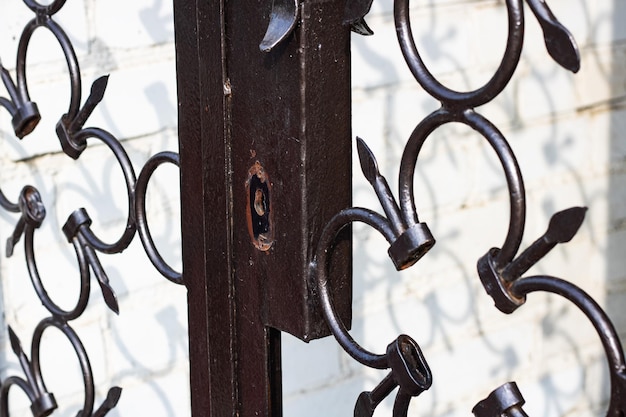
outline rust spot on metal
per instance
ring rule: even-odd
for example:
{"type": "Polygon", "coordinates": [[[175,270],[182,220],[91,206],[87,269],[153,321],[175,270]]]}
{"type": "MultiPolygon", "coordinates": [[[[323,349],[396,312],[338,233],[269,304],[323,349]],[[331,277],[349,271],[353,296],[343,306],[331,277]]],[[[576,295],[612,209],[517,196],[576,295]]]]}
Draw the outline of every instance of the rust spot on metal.
{"type": "Polygon", "coordinates": [[[248,177],[246,183],[246,194],[247,198],[246,211],[247,224],[252,243],[258,250],[267,251],[271,248],[274,242],[273,235],[271,201],[270,197],[271,191],[271,184],[267,173],[259,161],[257,160],[248,172],[248,177]]]}

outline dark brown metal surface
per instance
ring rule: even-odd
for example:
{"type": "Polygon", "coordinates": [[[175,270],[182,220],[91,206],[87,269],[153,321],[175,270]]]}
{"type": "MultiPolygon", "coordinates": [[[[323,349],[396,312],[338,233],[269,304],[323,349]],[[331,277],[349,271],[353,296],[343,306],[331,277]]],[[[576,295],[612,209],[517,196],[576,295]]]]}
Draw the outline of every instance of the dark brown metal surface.
{"type": "Polygon", "coordinates": [[[204,167],[213,166],[215,172],[223,176],[224,154],[218,151],[208,152],[208,146],[200,138],[209,137],[223,141],[225,136],[223,94],[201,94],[201,81],[208,92],[222,88],[222,65],[219,53],[222,39],[221,2],[175,1],[174,6],[177,63],[179,146],[180,158],[186,168],[181,170],[181,221],[183,268],[188,292],[189,360],[195,366],[190,366],[191,396],[191,411],[194,416],[218,415],[221,410],[235,410],[234,377],[230,339],[231,316],[229,260],[227,239],[216,239],[208,245],[209,236],[228,236],[228,209],[225,179],[212,177],[216,191],[209,202],[203,191],[209,170],[204,167]],[[222,320],[210,323],[209,314],[210,309],[222,311],[222,320]],[[199,54],[199,46],[213,54],[199,54]],[[210,123],[207,116],[209,107],[214,117],[210,123]]]}
{"type": "MultiPolygon", "coordinates": [[[[258,42],[263,38],[270,14],[269,2],[227,3],[225,11],[226,25],[225,49],[226,81],[230,87],[227,97],[231,138],[229,144],[232,160],[233,237],[234,265],[242,291],[250,292],[249,286],[256,287],[258,292],[252,299],[244,300],[252,313],[257,306],[263,313],[263,320],[266,325],[308,340],[329,334],[321,317],[313,311],[308,277],[314,242],[318,239],[323,225],[339,210],[350,206],[351,168],[349,55],[349,30],[343,26],[337,13],[338,1],[304,2],[300,7],[300,23],[289,37],[268,53],[259,53],[258,42]],[[270,176],[273,245],[268,251],[260,251],[249,243],[247,227],[247,208],[249,197],[246,188],[250,167],[259,163],[270,176]]],[[[350,245],[345,242],[340,245],[335,266],[342,282],[337,283],[337,298],[341,301],[343,317],[350,320],[350,245]]]]}
{"type": "MultiPolygon", "coordinates": [[[[315,310],[309,267],[321,229],[335,212],[351,204],[349,33],[335,12],[338,2],[306,2],[299,11],[300,23],[282,42],[266,53],[258,50],[270,18],[271,2],[175,2],[179,103],[180,155],[182,167],[182,203],[184,271],[189,293],[192,400],[193,415],[221,415],[235,411],[240,416],[282,415],[280,380],[280,329],[306,340],[330,334],[320,313],[315,310]],[[265,219],[253,217],[261,229],[266,225],[272,241],[260,246],[253,226],[251,186],[261,190],[268,205],[254,213],[271,211],[265,219]],[[251,181],[251,171],[255,176],[262,169],[269,182],[264,189],[261,181],[251,181]]],[[[342,317],[349,323],[351,298],[350,276],[351,250],[349,239],[340,244],[333,270],[343,277],[334,288],[342,299],[342,317]]]]}

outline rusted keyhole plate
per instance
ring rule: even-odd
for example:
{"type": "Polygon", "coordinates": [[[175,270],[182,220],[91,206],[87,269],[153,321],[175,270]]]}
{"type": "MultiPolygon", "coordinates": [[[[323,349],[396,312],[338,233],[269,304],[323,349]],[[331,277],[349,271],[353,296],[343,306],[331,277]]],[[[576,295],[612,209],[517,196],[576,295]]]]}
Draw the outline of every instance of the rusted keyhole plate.
{"type": "Polygon", "coordinates": [[[249,170],[246,183],[247,203],[247,215],[248,229],[253,245],[258,249],[262,251],[268,251],[271,247],[274,241],[272,227],[272,215],[270,193],[271,195],[271,184],[267,173],[258,160],[249,170]]]}

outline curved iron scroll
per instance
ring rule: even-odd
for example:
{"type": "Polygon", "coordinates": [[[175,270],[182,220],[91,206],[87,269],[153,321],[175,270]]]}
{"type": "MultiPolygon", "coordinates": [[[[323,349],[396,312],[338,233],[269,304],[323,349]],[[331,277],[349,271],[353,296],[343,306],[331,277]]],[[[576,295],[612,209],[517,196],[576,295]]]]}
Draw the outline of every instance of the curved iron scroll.
{"type": "MultiPolygon", "coordinates": [[[[363,222],[381,233],[390,244],[388,253],[397,270],[410,267],[429,251],[436,241],[425,223],[419,221],[414,195],[413,179],[420,150],[428,137],[440,126],[453,122],[465,124],[477,132],[487,141],[498,157],[507,183],[510,200],[510,220],[507,234],[500,248],[492,249],[478,261],[478,274],[488,294],[494,299],[496,307],[506,313],[511,313],[524,303],[529,292],[545,291],[561,295],[579,307],[596,328],[606,352],[611,376],[611,398],[607,416],[621,416],[626,412],[626,371],[622,347],[611,321],[589,295],[569,282],[548,276],[519,278],[556,245],[573,239],[583,220],[586,208],[574,207],[554,215],[545,234],[518,255],[524,229],[526,208],[523,178],[514,154],[505,137],[491,122],[474,109],[491,101],[503,91],[517,68],[522,51],[524,32],[524,12],[522,0],[506,0],[508,15],[508,39],[501,63],[491,79],[483,86],[472,91],[462,92],[451,90],[437,80],[422,60],[411,29],[408,0],[394,0],[395,23],[399,43],[406,62],[416,80],[426,92],[441,103],[441,107],[424,118],[413,131],[406,144],[399,169],[399,197],[395,199],[384,177],[379,173],[374,155],[361,138],[356,139],[362,173],[374,189],[384,211],[384,216],[364,208],[350,208],[338,213],[326,226],[319,241],[311,271],[316,280],[320,305],[329,327],[342,348],[354,359],[367,367],[391,370],[380,384],[370,392],[363,392],[357,400],[354,415],[359,417],[372,416],[377,405],[397,387],[399,387],[393,410],[393,417],[407,416],[409,400],[430,387],[432,379],[426,360],[417,343],[408,336],[402,335],[390,344],[385,354],[374,354],[361,347],[350,335],[335,310],[329,288],[328,261],[336,234],[351,222],[363,222]]],[[[571,33],[556,19],[544,0],[528,0],[528,5],[542,27],[548,53],[560,65],[574,73],[580,69],[579,51],[571,33]]],[[[501,386],[476,405],[473,412],[477,417],[524,416],[522,395],[513,381],[501,386]]],[[[359,34],[372,34],[364,19],[374,0],[347,0],[344,22],[359,34]]]]}
{"type": "Polygon", "coordinates": [[[12,348],[20,363],[25,377],[11,376],[0,383],[0,417],[9,416],[9,391],[14,385],[25,392],[31,403],[31,412],[37,417],[50,415],[57,407],[54,395],[47,390],[40,368],[40,342],[45,331],[52,326],[60,330],[73,347],[83,376],[84,390],[84,403],[77,416],[103,416],[117,404],[121,394],[121,388],[113,387],[99,407],[94,410],[95,398],[94,380],[87,352],[69,322],[81,316],[88,304],[92,272],[101,290],[105,302],[112,311],[119,313],[117,297],[99,260],[98,253],[114,254],[124,251],[133,240],[137,232],[148,257],[158,271],[167,279],[177,284],[183,284],[182,275],[166,263],[155,246],[150,231],[146,215],[146,192],[152,175],[159,166],[167,162],[179,166],[178,154],[171,152],[160,152],[147,161],[137,177],[130,159],[120,141],[110,133],[100,128],[84,126],[94,109],[103,99],[109,76],[99,77],[92,85],[90,94],[81,107],[81,75],[77,58],[69,38],[53,17],[65,5],[65,0],[56,0],[45,6],[33,0],[24,0],[25,5],[31,9],[35,16],[24,28],[18,46],[16,66],[16,82],[0,62],[0,75],[9,97],[0,97],[0,105],[10,113],[15,135],[21,139],[30,134],[37,126],[41,118],[37,104],[30,99],[26,74],[26,58],[30,39],[35,31],[44,28],[51,32],[57,40],[64,54],[70,78],[70,101],[67,112],[61,116],[56,126],[56,133],[64,153],[73,159],[78,159],[92,140],[104,143],[116,159],[123,174],[128,200],[128,211],[126,224],[117,240],[111,243],[104,242],[91,229],[92,219],[83,207],[71,213],[62,229],[67,241],[74,246],[79,271],[80,289],[78,300],[72,309],[66,310],[58,306],[45,289],[37,265],[34,247],[35,232],[45,220],[46,208],[38,190],[30,185],[24,186],[15,204],[0,191],[0,206],[7,211],[20,215],[14,231],[7,241],[6,255],[11,257],[19,240],[24,236],[24,248],[29,275],[36,293],[51,316],[42,320],[34,331],[30,359],[23,351],[19,340],[12,328],[8,329],[12,348]]]}

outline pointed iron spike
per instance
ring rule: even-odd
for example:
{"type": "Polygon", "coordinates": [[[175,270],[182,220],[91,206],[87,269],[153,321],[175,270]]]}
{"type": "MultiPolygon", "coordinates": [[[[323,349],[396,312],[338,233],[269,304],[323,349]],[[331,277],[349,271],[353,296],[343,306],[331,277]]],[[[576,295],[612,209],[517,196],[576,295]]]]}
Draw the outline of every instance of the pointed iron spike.
{"type": "Polygon", "coordinates": [[[119,306],[116,295],[114,291],[110,285],[99,277],[98,276],[98,281],[106,304],[115,314],[119,315],[119,306]]]}
{"type": "Polygon", "coordinates": [[[562,243],[569,242],[575,235],[578,231],[584,220],[587,209],[586,207],[573,207],[554,214],[550,220],[546,236],[551,241],[562,243]]]}
{"type": "Polygon", "coordinates": [[[100,77],[93,82],[89,95],[83,106],[79,111],[75,118],[71,120],[68,129],[72,133],[80,130],[91,115],[98,104],[102,101],[108,82],[108,75],[100,77]]]}
{"type": "Polygon", "coordinates": [[[102,101],[105,92],[108,84],[109,75],[105,75],[100,77],[93,82],[90,92],[90,97],[86,100],[92,101],[96,104],[102,101]]]}
{"type": "Polygon", "coordinates": [[[107,399],[106,397],[105,403],[110,404],[111,408],[115,406],[118,402],[121,396],[122,390],[122,388],[117,386],[113,386],[115,387],[110,388],[107,394],[107,399]]]}
{"type": "Polygon", "coordinates": [[[363,139],[357,137],[357,149],[359,157],[361,168],[364,175],[369,182],[373,184],[378,176],[380,176],[377,163],[375,156],[366,144],[363,139]]]}
{"type": "Polygon", "coordinates": [[[554,214],[549,223],[548,230],[538,239],[528,247],[502,271],[502,276],[507,282],[512,282],[520,277],[554,248],[557,244],[567,242],[573,238],[582,224],[587,209],[583,207],[574,207],[554,214]]]}
{"type": "Polygon", "coordinates": [[[550,55],[558,64],[575,73],[580,69],[580,56],[577,44],[573,36],[558,20],[554,15],[545,1],[541,0],[528,0],[528,3],[533,13],[538,20],[543,31],[546,47],[550,55]]]}
{"type": "Polygon", "coordinates": [[[12,326],[8,326],[8,330],[10,341],[11,347],[14,353],[19,357],[23,352],[21,345],[21,343],[19,339],[11,327],[12,326]]]}
{"type": "Polygon", "coordinates": [[[119,307],[115,293],[111,286],[110,286],[108,277],[102,266],[94,249],[86,243],[84,238],[81,233],[78,234],[79,240],[84,248],[86,256],[93,272],[100,287],[106,304],[112,311],[119,315],[119,307]]]}
{"type": "Polygon", "coordinates": [[[8,258],[12,257],[14,250],[15,243],[14,242],[13,237],[9,237],[6,242],[5,255],[8,258]]]}
{"type": "Polygon", "coordinates": [[[572,35],[564,26],[557,22],[554,24],[544,27],[544,35],[547,50],[551,57],[560,65],[571,72],[576,73],[580,70],[580,55],[578,47],[572,35]]]}
{"type": "Polygon", "coordinates": [[[120,398],[122,389],[116,386],[109,389],[108,393],[106,398],[97,410],[93,413],[92,417],[103,417],[116,406],[120,398]]]}

